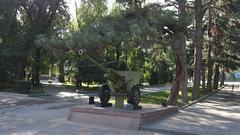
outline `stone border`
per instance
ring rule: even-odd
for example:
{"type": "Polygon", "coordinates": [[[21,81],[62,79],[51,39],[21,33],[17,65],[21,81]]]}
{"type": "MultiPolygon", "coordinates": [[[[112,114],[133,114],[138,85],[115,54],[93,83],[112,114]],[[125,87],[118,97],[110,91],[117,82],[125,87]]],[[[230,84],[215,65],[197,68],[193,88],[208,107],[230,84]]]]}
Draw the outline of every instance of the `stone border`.
{"type": "Polygon", "coordinates": [[[98,125],[115,128],[128,129],[139,130],[142,125],[155,121],[157,119],[159,119],[169,115],[174,114],[178,112],[178,107],[172,106],[159,108],[143,106],[143,110],[130,111],[113,107],[106,107],[106,108],[91,106],[93,105],[86,105],[84,106],[74,106],[70,108],[70,112],[68,116],[68,120],[81,123],[92,125],[98,125]]]}

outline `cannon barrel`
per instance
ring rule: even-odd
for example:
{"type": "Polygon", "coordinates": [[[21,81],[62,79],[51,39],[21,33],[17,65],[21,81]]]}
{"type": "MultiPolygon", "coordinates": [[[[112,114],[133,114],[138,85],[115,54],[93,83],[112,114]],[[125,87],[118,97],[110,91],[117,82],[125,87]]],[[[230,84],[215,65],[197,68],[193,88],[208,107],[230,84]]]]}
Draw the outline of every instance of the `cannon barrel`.
{"type": "Polygon", "coordinates": [[[125,79],[124,81],[124,76],[121,75],[114,70],[112,69],[107,69],[100,64],[98,63],[92,58],[88,55],[82,50],[79,50],[78,54],[81,56],[82,56],[88,60],[99,68],[104,72],[107,74],[103,75],[108,79],[112,81],[113,83],[117,83],[118,81],[122,81],[124,84],[125,79]]]}
{"type": "Polygon", "coordinates": [[[82,56],[88,60],[99,68],[106,73],[108,72],[108,70],[98,63],[92,58],[88,55],[82,50],[79,50],[78,54],[81,56],[82,56]]]}
{"type": "MultiPolygon", "coordinates": [[[[132,72],[118,71],[118,72],[113,69],[109,68],[107,69],[103,66],[97,62],[83,51],[84,50],[79,50],[78,54],[84,57],[84,58],[88,60],[99,68],[105,73],[104,76],[106,79],[110,81],[110,83],[107,83],[107,84],[111,91],[109,92],[113,95],[115,95],[115,106],[121,108],[125,107],[124,106],[124,98],[128,98],[128,103],[134,105],[134,108],[137,107],[139,108],[138,103],[139,105],[140,97],[140,90],[138,86],[137,88],[136,81],[137,75],[132,72]]],[[[110,97],[109,98],[109,93],[103,92],[106,90],[102,89],[101,89],[99,94],[101,102],[105,104],[107,103],[110,97]]],[[[139,81],[138,79],[137,84],[139,81]]]]}

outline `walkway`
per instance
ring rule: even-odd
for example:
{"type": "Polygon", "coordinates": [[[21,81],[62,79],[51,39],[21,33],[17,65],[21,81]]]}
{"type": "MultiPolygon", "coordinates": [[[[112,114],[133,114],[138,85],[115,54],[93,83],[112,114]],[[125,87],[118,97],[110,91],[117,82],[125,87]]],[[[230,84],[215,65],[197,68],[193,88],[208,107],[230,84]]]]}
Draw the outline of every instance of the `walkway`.
{"type": "Polygon", "coordinates": [[[154,123],[143,126],[141,130],[146,130],[157,131],[161,133],[169,133],[175,135],[240,135],[240,92],[238,87],[235,87],[234,93],[231,91],[231,87],[226,87],[223,91],[219,92],[203,101],[182,110],[177,114],[170,118],[157,121],[154,123]]]}
{"type": "MultiPolygon", "coordinates": [[[[105,135],[103,134],[112,135],[163,135],[240,135],[240,91],[231,92],[231,87],[226,87],[226,91],[222,91],[210,97],[202,102],[198,103],[183,110],[179,113],[169,118],[157,121],[154,123],[142,126],[140,131],[127,130],[123,130],[97,126],[88,125],[72,122],[67,120],[69,106],[82,105],[87,104],[87,99],[78,100],[78,102],[71,102],[59,100],[49,100],[36,98],[32,98],[16,95],[0,93],[0,134],[3,135],[81,135],[85,134],[92,135],[105,135]],[[152,131],[145,131],[150,130],[152,131]]],[[[235,90],[239,89],[237,86],[235,90]]]]}
{"type": "Polygon", "coordinates": [[[87,125],[74,122],[66,120],[68,115],[70,106],[82,105],[86,105],[88,101],[76,102],[70,102],[59,100],[54,101],[52,100],[48,100],[36,98],[29,98],[29,97],[11,94],[0,93],[0,135],[167,135],[163,134],[145,131],[123,130],[104,127],[99,126],[87,125]]]}

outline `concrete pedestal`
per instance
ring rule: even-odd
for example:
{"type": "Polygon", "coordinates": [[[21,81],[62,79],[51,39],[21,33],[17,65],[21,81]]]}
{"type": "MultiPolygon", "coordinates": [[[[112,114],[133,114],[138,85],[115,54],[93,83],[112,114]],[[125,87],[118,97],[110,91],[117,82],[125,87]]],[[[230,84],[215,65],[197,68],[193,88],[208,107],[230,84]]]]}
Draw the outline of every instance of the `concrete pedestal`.
{"type": "Polygon", "coordinates": [[[88,105],[84,106],[80,106],[72,107],[70,108],[70,112],[68,118],[68,120],[91,125],[97,125],[123,129],[134,129],[138,130],[141,125],[145,124],[166,116],[167,115],[178,112],[178,108],[173,106],[165,107],[149,105],[143,105],[143,109],[142,110],[130,111],[124,109],[120,109],[113,107],[106,107],[106,108],[91,106],[93,105],[88,105]]]}

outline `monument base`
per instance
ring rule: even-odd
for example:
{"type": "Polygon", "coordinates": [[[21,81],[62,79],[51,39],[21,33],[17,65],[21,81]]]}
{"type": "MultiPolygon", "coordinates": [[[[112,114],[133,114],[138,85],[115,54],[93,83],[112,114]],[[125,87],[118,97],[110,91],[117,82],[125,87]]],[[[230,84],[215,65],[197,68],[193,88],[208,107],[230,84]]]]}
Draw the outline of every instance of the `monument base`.
{"type": "Polygon", "coordinates": [[[107,104],[99,103],[95,103],[95,107],[112,107],[112,103],[105,103],[107,104]]]}
{"type": "Polygon", "coordinates": [[[85,124],[94,125],[105,126],[114,128],[127,129],[134,129],[138,130],[141,125],[151,122],[160,118],[163,118],[168,115],[171,114],[178,112],[178,107],[170,106],[166,107],[162,107],[158,105],[144,105],[142,106],[142,110],[129,111],[125,109],[121,109],[113,107],[107,107],[107,108],[91,106],[92,105],[88,105],[84,106],[80,106],[72,107],[70,108],[70,112],[68,118],[68,120],[77,122],[85,124]]]}

